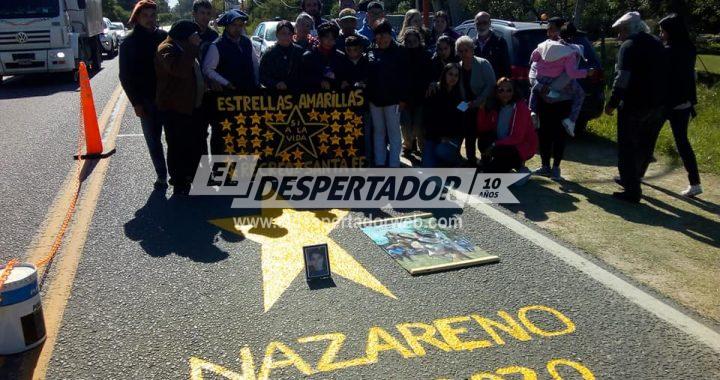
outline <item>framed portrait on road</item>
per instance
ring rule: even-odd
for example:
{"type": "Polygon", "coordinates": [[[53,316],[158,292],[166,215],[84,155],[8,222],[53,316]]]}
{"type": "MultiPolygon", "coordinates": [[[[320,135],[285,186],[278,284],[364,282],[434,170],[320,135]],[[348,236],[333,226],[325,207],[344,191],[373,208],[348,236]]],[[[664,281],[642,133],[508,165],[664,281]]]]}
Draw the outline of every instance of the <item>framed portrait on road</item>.
{"type": "Polygon", "coordinates": [[[330,269],[329,257],[327,244],[320,244],[303,247],[303,251],[305,263],[306,276],[306,280],[309,281],[326,278],[330,277],[331,272],[330,269]]]}

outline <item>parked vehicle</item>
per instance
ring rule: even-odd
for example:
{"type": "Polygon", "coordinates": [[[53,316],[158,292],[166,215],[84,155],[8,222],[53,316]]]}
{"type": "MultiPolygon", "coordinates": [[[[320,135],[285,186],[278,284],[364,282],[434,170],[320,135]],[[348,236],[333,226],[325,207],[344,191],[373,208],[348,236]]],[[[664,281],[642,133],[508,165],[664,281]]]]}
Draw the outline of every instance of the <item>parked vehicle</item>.
{"type": "MultiPolygon", "coordinates": [[[[547,39],[546,32],[547,24],[539,22],[513,22],[494,19],[490,21],[493,30],[507,42],[510,56],[512,79],[522,84],[520,89],[525,95],[529,94],[529,84],[528,77],[530,66],[530,55],[537,45],[547,39]]],[[[578,80],[586,93],[581,113],[576,124],[576,130],[581,131],[585,129],[588,121],[601,116],[605,100],[603,68],[594,49],[584,33],[580,32],[573,43],[583,46],[586,61],[580,63],[580,68],[594,68],[598,70],[600,75],[592,78],[578,80]]],[[[477,33],[473,20],[468,20],[454,28],[458,33],[475,38],[477,33]]]]}
{"type": "Polygon", "coordinates": [[[111,28],[116,34],[118,42],[122,42],[126,36],[127,30],[122,22],[112,22],[111,24],[111,28]]]}
{"type": "Polygon", "coordinates": [[[113,57],[118,54],[119,44],[119,40],[117,34],[116,29],[114,29],[112,23],[109,19],[104,17],[103,22],[105,26],[103,32],[100,36],[100,40],[104,51],[109,57],[113,57]]]}
{"type": "Polygon", "coordinates": [[[35,73],[74,73],[78,68],[79,62],[84,61],[91,69],[100,70],[102,58],[101,54],[102,48],[99,36],[103,33],[102,0],[1,0],[0,5],[0,78],[4,75],[13,75],[35,73]]]}
{"type": "Polygon", "coordinates": [[[260,23],[256,28],[251,37],[250,37],[255,51],[258,56],[261,57],[267,49],[274,45],[277,41],[276,34],[276,28],[279,21],[266,21],[260,23]]]}

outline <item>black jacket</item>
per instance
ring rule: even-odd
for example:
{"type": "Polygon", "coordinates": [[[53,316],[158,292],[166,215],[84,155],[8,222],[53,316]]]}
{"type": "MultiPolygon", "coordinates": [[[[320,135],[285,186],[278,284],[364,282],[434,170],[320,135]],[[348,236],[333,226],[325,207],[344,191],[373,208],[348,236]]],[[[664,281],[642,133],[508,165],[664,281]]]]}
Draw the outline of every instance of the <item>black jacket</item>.
{"type": "Polygon", "coordinates": [[[331,54],[325,54],[321,52],[319,47],[316,47],[311,50],[305,52],[302,58],[302,71],[301,80],[305,89],[310,90],[319,90],[321,82],[325,80],[331,83],[331,89],[339,89],[345,74],[345,54],[337,50],[333,50],[331,54]]]}
{"type": "Polygon", "coordinates": [[[123,41],[121,45],[119,57],[119,78],[123,88],[129,99],[132,105],[142,105],[143,101],[154,101],[156,92],[156,77],[154,61],[158,46],[167,38],[167,33],[159,28],[152,32],[138,25],[136,25],[123,41]]]}
{"type": "Polygon", "coordinates": [[[363,55],[355,64],[346,56],[345,69],[345,80],[352,86],[359,82],[367,84],[368,78],[369,62],[367,56],[363,55]]]}
{"type": "Polygon", "coordinates": [[[455,138],[465,136],[464,119],[464,114],[456,107],[464,100],[459,87],[460,83],[458,83],[453,90],[449,93],[442,89],[439,89],[425,101],[423,122],[425,129],[425,137],[434,141],[438,141],[442,138],[455,138]]]}
{"type": "Polygon", "coordinates": [[[403,48],[392,42],[389,48],[382,50],[374,46],[368,54],[369,65],[367,91],[369,101],[375,105],[380,107],[398,104],[402,101],[407,102],[409,90],[408,65],[406,53],[403,48]]]}
{"type": "Polygon", "coordinates": [[[475,51],[474,55],[488,60],[492,66],[496,78],[511,77],[511,64],[507,44],[504,38],[501,37],[491,30],[488,40],[481,50],[477,37],[475,40],[475,51]]]}
{"type": "Polygon", "coordinates": [[[456,63],[460,61],[458,59],[456,55],[451,56],[447,62],[443,62],[437,53],[431,58],[430,75],[431,81],[439,81],[441,80],[440,76],[445,65],[449,63],[456,63]]]}
{"type": "Polygon", "coordinates": [[[300,88],[300,72],[304,50],[299,46],[292,44],[287,47],[283,47],[276,43],[264,53],[260,61],[259,69],[260,77],[260,83],[267,88],[275,89],[276,84],[283,81],[291,92],[300,88]]]}
{"type": "Polygon", "coordinates": [[[668,87],[668,75],[667,56],[664,47],[658,38],[643,31],[632,35],[622,43],[617,53],[616,74],[611,97],[608,104],[616,109],[623,100],[623,108],[634,111],[652,109],[666,105],[668,87]]]}
{"type": "Polygon", "coordinates": [[[668,107],[671,109],[688,101],[693,105],[697,104],[695,63],[696,61],[696,48],[691,44],[686,45],[672,46],[666,47],[669,62],[670,72],[668,77],[669,81],[668,107]]]}
{"type": "Polygon", "coordinates": [[[409,65],[408,69],[409,83],[409,89],[410,93],[408,99],[410,105],[421,105],[424,100],[430,82],[434,80],[438,80],[437,78],[433,79],[432,76],[431,55],[423,48],[419,47],[414,49],[405,48],[407,58],[409,65]]]}

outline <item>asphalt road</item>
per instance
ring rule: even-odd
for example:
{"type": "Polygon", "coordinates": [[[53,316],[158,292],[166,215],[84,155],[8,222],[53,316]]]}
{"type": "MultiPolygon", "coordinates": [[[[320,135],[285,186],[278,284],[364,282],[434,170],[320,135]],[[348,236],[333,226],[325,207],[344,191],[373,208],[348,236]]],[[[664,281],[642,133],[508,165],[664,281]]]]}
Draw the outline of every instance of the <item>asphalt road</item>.
{"type": "MultiPolygon", "coordinates": [[[[626,297],[627,292],[613,290],[475,208],[449,210],[437,216],[461,216],[463,233],[480,247],[500,257],[499,263],[416,277],[410,276],[357,228],[335,228],[322,240],[332,239],[393,296],[338,276],[318,289],[311,289],[301,274],[293,279],[269,309],[263,292],[277,286],[277,279],[263,280],[261,266],[266,257],[258,238],[224,230],[207,221],[241,214],[230,211],[228,198],[177,198],[152,190],[153,172],[137,119],[129,107],[123,116],[115,155],[111,157],[74,279],[46,374],[48,379],[236,379],[244,377],[408,379],[467,378],[523,378],[604,379],[720,379],[720,353],[626,297]]],[[[76,126],[77,94],[69,85],[24,79],[4,84],[0,90],[3,136],[0,205],[7,222],[0,224],[0,259],[25,251],[41,225],[47,209],[71,168],[76,126]]],[[[102,108],[117,84],[117,61],[110,61],[92,81],[98,109],[102,108]]],[[[289,242],[305,238],[302,225],[316,222],[314,213],[300,213],[303,223],[282,230],[273,238],[289,242]]],[[[21,368],[10,366],[35,352],[0,362],[2,377],[20,377],[21,368]]],[[[368,214],[381,217],[386,213],[376,209],[368,214]]],[[[719,326],[707,325],[716,334],[719,326]]]]}

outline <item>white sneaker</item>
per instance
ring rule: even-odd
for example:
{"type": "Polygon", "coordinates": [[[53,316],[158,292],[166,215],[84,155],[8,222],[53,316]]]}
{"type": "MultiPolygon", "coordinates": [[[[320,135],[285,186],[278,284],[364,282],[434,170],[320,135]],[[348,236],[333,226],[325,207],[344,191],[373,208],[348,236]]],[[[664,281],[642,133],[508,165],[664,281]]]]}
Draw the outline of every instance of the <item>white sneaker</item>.
{"type": "Polygon", "coordinates": [[[534,125],[535,129],[539,129],[540,128],[540,124],[539,117],[536,112],[531,112],[531,118],[534,125]]]}
{"type": "Polygon", "coordinates": [[[572,137],[576,136],[575,135],[574,133],[575,129],[575,122],[574,122],[568,118],[566,118],[562,120],[562,124],[567,133],[572,137]]]}
{"type": "Polygon", "coordinates": [[[681,192],[682,195],[688,197],[694,197],[703,193],[703,191],[701,185],[689,185],[687,189],[681,192]]]}

